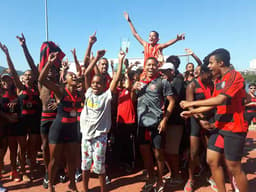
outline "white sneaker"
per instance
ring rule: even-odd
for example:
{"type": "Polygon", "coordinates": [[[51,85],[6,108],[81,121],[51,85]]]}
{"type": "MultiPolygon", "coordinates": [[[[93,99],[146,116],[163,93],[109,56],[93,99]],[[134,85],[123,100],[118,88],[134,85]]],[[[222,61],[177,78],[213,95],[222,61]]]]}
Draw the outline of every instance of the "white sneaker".
{"type": "Polygon", "coordinates": [[[236,183],[234,176],[232,176],[232,185],[234,188],[235,192],[239,192],[239,190],[236,183]]]}
{"type": "Polygon", "coordinates": [[[2,187],[0,187],[0,192],[7,192],[7,189],[2,187]]]}

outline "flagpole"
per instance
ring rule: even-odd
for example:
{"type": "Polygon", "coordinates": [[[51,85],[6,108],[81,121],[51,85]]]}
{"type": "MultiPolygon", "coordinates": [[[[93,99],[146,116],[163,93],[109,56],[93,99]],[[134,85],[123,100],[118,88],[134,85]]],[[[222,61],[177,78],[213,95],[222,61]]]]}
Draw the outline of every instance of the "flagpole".
{"type": "Polygon", "coordinates": [[[48,17],[47,4],[47,0],[45,0],[45,29],[46,37],[46,41],[48,41],[48,17]]]}

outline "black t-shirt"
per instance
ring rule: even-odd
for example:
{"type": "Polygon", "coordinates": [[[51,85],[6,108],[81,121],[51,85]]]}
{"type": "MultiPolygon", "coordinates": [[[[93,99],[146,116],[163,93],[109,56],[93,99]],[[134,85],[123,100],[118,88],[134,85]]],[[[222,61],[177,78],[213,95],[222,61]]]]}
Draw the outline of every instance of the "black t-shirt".
{"type": "MultiPolygon", "coordinates": [[[[179,104],[181,100],[185,100],[185,92],[184,79],[182,74],[178,73],[177,73],[174,78],[172,82],[171,83],[172,87],[175,97],[175,106],[170,117],[168,121],[168,125],[169,124],[183,125],[184,124],[184,120],[185,119],[181,118],[180,113],[183,111],[179,104]]],[[[169,103],[170,102],[166,101],[165,106],[167,107],[169,103]]]]}

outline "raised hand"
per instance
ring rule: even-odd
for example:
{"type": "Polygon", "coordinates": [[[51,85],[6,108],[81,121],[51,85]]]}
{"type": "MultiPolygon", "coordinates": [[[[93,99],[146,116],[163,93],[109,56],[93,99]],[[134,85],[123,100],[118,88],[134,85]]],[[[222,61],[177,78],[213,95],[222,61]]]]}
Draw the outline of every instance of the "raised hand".
{"type": "Polygon", "coordinates": [[[23,33],[21,33],[21,38],[20,36],[16,36],[16,37],[19,41],[21,46],[24,46],[26,43],[25,38],[23,33]]]}
{"type": "Polygon", "coordinates": [[[129,17],[129,14],[126,12],[124,12],[124,16],[125,18],[128,22],[131,21],[129,17]]]}
{"type": "Polygon", "coordinates": [[[55,63],[54,62],[57,58],[58,52],[53,52],[49,54],[48,58],[48,62],[51,64],[55,63]]]}
{"type": "Polygon", "coordinates": [[[99,59],[100,58],[104,56],[106,52],[106,50],[98,50],[97,53],[96,57],[99,59]]]}
{"type": "Polygon", "coordinates": [[[188,55],[192,55],[193,53],[193,51],[189,48],[185,48],[185,50],[188,55]]]}
{"type": "Polygon", "coordinates": [[[76,51],[75,47],[72,51],[71,49],[71,53],[73,54],[74,57],[76,55],[76,51]]]}
{"type": "Polygon", "coordinates": [[[68,70],[69,68],[69,66],[68,59],[62,61],[62,65],[61,70],[64,71],[68,70]]]}
{"type": "Polygon", "coordinates": [[[90,44],[94,44],[97,40],[96,36],[96,32],[94,32],[94,34],[89,37],[89,42],[90,44]]]}
{"type": "Polygon", "coordinates": [[[124,51],[120,51],[119,54],[119,56],[118,56],[120,60],[124,59],[125,55],[126,55],[124,51]]]}
{"type": "Polygon", "coordinates": [[[177,40],[185,40],[185,33],[181,33],[183,34],[177,34],[177,40]]]}
{"type": "Polygon", "coordinates": [[[111,69],[113,70],[114,68],[114,61],[112,59],[110,62],[111,69]]]}
{"type": "Polygon", "coordinates": [[[5,54],[8,55],[9,54],[8,49],[5,45],[0,42],[0,47],[5,54]]]}

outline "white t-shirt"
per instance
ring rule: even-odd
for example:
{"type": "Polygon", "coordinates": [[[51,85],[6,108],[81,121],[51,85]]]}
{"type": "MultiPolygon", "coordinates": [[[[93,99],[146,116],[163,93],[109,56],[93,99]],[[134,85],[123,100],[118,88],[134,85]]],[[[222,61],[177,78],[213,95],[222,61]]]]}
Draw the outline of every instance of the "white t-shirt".
{"type": "Polygon", "coordinates": [[[109,131],[111,127],[111,106],[112,94],[110,90],[111,89],[109,89],[101,94],[100,95],[96,95],[93,93],[91,88],[89,88],[86,93],[85,96],[84,108],[83,109],[80,116],[80,126],[83,138],[84,139],[92,139],[97,137],[103,134],[107,134],[109,131]]]}

